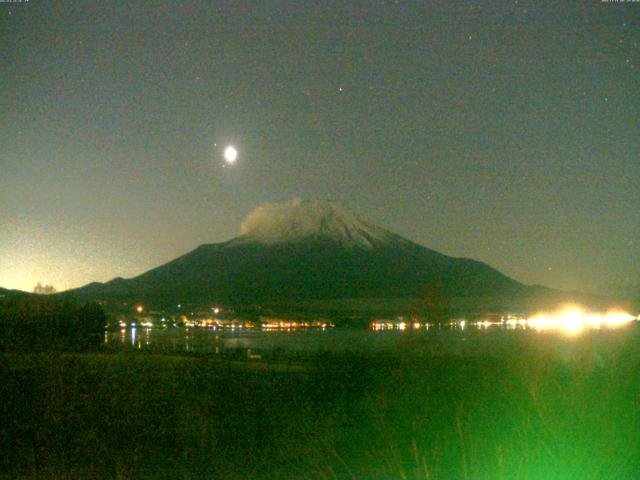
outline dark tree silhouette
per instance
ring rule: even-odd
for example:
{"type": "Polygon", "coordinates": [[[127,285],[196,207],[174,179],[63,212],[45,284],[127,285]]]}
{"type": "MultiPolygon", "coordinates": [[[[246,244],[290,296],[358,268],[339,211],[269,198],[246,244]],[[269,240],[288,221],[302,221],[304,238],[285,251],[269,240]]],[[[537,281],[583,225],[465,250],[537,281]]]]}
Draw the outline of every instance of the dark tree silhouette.
{"type": "Polygon", "coordinates": [[[106,317],[101,307],[92,303],[81,306],[49,297],[17,297],[0,299],[0,351],[95,351],[101,347],[106,321],[106,317]]]}

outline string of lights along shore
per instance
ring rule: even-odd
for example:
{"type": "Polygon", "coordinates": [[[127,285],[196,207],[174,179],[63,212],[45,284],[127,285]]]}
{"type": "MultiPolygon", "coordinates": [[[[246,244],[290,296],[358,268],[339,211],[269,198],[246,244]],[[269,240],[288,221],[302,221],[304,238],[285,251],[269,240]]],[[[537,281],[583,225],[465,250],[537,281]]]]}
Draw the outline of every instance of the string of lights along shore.
{"type": "Polygon", "coordinates": [[[263,0],[0,0],[0,479],[187,479],[640,480],[640,0],[377,0],[373,1],[263,0]]]}

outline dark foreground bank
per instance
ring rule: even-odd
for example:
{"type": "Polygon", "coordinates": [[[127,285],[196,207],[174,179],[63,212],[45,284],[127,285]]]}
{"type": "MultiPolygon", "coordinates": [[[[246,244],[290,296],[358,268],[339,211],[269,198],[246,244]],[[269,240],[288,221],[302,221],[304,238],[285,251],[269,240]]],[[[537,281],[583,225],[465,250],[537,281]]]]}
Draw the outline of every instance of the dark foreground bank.
{"type": "Polygon", "coordinates": [[[592,348],[592,337],[571,340],[584,343],[571,358],[549,355],[523,345],[521,354],[508,356],[432,357],[404,353],[324,355],[302,366],[231,363],[202,358],[131,353],[123,354],[3,354],[0,358],[1,421],[0,438],[0,474],[2,478],[199,478],[437,479],[633,479],[640,475],[640,332],[634,326],[630,332],[612,332],[611,349],[592,348]]]}

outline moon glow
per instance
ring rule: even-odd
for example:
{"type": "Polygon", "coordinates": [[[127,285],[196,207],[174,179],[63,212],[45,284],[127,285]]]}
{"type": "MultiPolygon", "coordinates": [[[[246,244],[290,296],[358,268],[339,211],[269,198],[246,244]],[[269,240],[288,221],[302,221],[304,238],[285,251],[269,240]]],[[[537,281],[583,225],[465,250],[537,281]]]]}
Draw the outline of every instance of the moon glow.
{"type": "Polygon", "coordinates": [[[235,147],[231,146],[227,146],[224,152],[224,158],[226,163],[229,164],[234,164],[236,161],[238,153],[235,147]]]}

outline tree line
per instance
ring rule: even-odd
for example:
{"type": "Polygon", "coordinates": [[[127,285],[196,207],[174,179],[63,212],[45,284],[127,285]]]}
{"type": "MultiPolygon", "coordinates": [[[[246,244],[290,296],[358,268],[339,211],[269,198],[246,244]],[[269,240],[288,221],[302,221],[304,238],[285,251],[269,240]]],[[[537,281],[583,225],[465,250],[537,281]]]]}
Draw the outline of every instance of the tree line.
{"type": "Polygon", "coordinates": [[[94,303],[79,305],[69,301],[48,297],[31,297],[0,298],[0,351],[12,352],[72,351],[77,352],[98,350],[102,345],[106,322],[106,317],[102,308],[94,303]]]}

